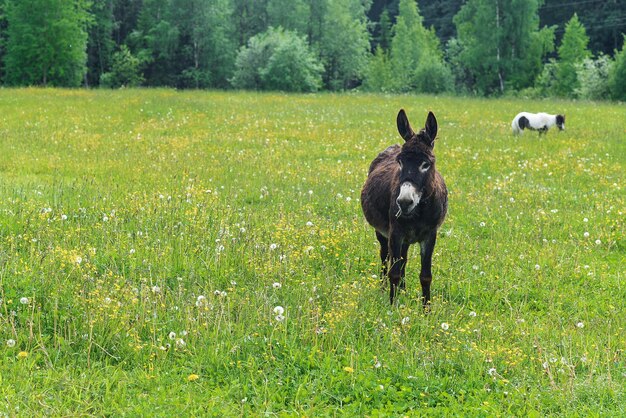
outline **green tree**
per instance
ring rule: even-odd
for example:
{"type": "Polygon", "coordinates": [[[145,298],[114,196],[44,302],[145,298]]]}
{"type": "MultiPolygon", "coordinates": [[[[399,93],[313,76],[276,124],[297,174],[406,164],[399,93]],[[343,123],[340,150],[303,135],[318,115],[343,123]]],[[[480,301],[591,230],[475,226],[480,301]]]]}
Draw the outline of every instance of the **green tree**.
{"type": "Polygon", "coordinates": [[[126,45],[122,45],[119,51],[113,54],[112,59],[112,63],[110,72],[102,73],[100,80],[100,85],[103,87],[115,88],[124,87],[135,87],[140,85],[143,81],[143,77],[140,72],[140,61],[135,57],[132,54],[126,45]]]}
{"type": "Polygon", "coordinates": [[[308,41],[312,48],[319,51],[319,46],[322,40],[324,28],[324,18],[326,14],[328,6],[328,0],[305,0],[310,10],[307,37],[308,35],[308,41]]]}
{"type": "Polygon", "coordinates": [[[307,35],[311,12],[309,5],[303,0],[268,0],[267,7],[267,25],[274,27],[282,27],[287,30],[296,31],[303,35],[307,35]]]}
{"type": "Polygon", "coordinates": [[[591,55],[587,47],[589,40],[586,34],[585,28],[575,13],[565,26],[565,32],[561,44],[558,49],[558,62],[556,91],[559,95],[568,96],[575,96],[575,90],[579,87],[579,83],[576,70],[578,65],[591,55]]]}
{"type": "Polygon", "coordinates": [[[227,87],[229,78],[232,74],[237,47],[233,17],[233,0],[146,0],[139,15],[137,29],[129,37],[129,44],[142,64],[142,69],[148,85],[166,85],[184,88],[227,87]]]}
{"type": "Polygon", "coordinates": [[[208,69],[211,69],[212,87],[226,88],[230,85],[228,79],[232,76],[238,46],[236,41],[232,0],[215,0],[208,6],[207,13],[207,17],[204,24],[211,29],[208,34],[208,41],[206,51],[206,64],[208,69]]]}
{"type": "Polygon", "coordinates": [[[268,26],[267,17],[267,6],[268,0],[233,0],[235,32],[237,36],[237,46],[243,46],[253,36],[267,30],[268,26]]]}
{"type": "Polygon", "coordinates": [[[391,91],[393,87],[393,73],[390,61],[387,54],[380,44],[376,48],[375,53],[370,58],[364,80],[364,86],[366,90],[384,92],[391,91]]]}
{"type": "Polygon", "coordinates": [[[596,59],[590,58],[586,58],[576,66],[576,72],[579,83],[579,87],[574,92],[576,96],[583,99],[596,100],[604,100],[610,98],[609,76],[614,63],[610,57],[604,54],[600,54],[596,59]]]}
{"type": "Polygon", "coordinates": [[[113,39],[114,19],[114,0],[100,0],[93,3],[90,9],[93,19],[93,23],[88,30],[87,57],[87,70],[86,83],[88,86],[97,84],[102,74],[109,70],[114,52],[115,48],[115,43],[113,39]]]}
{"type": "Polygon", "coordinates": [[[609,85],[611,96],[614,100],[626,101],[626,35],[623,35],[623,43],[620,51],[615,51],[614,64],[611,69],[609,75],[609,85]]]}
{"type": "Polygon", "coordinates": [[[319,46],[321,57],[325,67],[325,85],[332,90],[348,89],[357,85],[361,80],[368,61],[370,47],[366,11],[370,4],[359,0],[328,0],[328,7],[324,17],[322,37],[319,46]]]}
{"type": "Polygon", "coordinates": [[[457,28],[459,43],[462,49],[459,60],[471,75],[474,84],[469,88],[481,94],[503,93],[507,87],[518,89],[530,86],[541,70],[541,60],[552,49],[549,42],[553,33],[552,29],[539,30],[539,21],[538,14],[539,0],[468,0],[453,19],[457,28]]]}
{"type": "Polygon", "coordinates": [[[228,78],[232,75],[236,51],[238,46],[235,42],[234,29],[232,18],[233,10],[231,0],[213,0],[209,2],[205,0],[173,0],[170,12],[170,22],[177,27],[179,49],[176,54],[178,63],[177,74],[177,85],[181,87],[228,87],[228,78]]]}
{"type": "Polygon", "coordinates": [[[292,31],[287,31],[281,28],[270,28],[266,32],[253,36],[246,47],[242,47],[236,59],[236,69],[231,82],[234,87],[244,89],[273,90],[303,92],[315,91],[321,87],[321,75],[323,68],[315,56],[310,50],[305,38],[292,31]]]}
{"type": "Polygon", "coordinates": [[[391,45],[392,35],[392,23],[391,18],[387,9],[384,9],[380,16],[378,24],[378,36],[376,40],[379,46],[385,51],[389,50],[391,45]]]}
{"type": "Polygon", "coordinates": [[[172,0],[144,0],[143,6],[138,17],[137,28],[128,37],[129,46],[142,63],[142,70],[146,79],[146,84],[155,86],[162,85],[168,85],[172,86],[176,84],[176,74],[180,72],[180,64],[176,55],[179,48],[179,30],[173,21],[171,13],[172,0]]]}
{"type": "Polygon", "coordinates": [[[0,81],[4,80],[4,74],[1,72],[4,68],[4,61],[6,50],[7,23],[6,14],[6,0],[0,0],[0,81]]]}
{"type": "Polygon", "coordinates": [[[75,87],[80,85],[86,72],[87,27],[90,21],[89,2],[85,0],[33,0],[29,1],[7,0],[7,47],[5,60],[6,82],[13,85],[47,85],[75,87]]]}
{"type": "Polygon", "coordinates": [[[452,74],[443,61],[442,54],[438,39],[433,31],[425,28],[415,0],[400,0],[397,21],[393,28],[393,37],[391,43],[391,55],[390,59],[393,70],[393,79],[391,88],[396,91],[414,91],[434,93],[449,90],[452,86],[452,74]]]}

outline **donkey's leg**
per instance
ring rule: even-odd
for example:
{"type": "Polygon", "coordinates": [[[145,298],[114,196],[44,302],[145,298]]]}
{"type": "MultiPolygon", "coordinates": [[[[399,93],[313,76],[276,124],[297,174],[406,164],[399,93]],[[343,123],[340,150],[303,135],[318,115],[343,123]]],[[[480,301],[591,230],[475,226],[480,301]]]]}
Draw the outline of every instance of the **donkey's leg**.
{"type": "Polygon", "coordinates": [[[422,289],[422,294],[423,304],[425,308],[430,301],[430,288],[432,280],[432,274],[431,270],[432,264],[432,256],[436,242],[436,230],[427,239],[420,243],[421,251],[420,250],[421,260],[421,264],[420,281],[422,289]]]}
{"type": "Polygon", "coordinates": [[[380,275],[381,282],[384,287],[388,268],[388,262],[389,248],[388,239],[383,235],[376,231],[376,236],[379,242],[380,246],[381,271],[381,277],[380,275]]]}
{"type": "Polygon", "coordinates": [[[402,260],[401,277],[399,285],[399,288],[403,290],[407,287],[406,286],[405,271],[408,260],[408,252],[409,246],[408,244],[404,244],[402,245],[401,256],[402,260]]]}
{"type": "Polygon", "coordinates": [[[399,234],[395,234],[391,231],[389,241],[390,262],[391,262],[388,274],[390,283],[390,302],[392,305],[402,276],[402,273],[406,260],[402,258],[403,237],[399,234]]]}

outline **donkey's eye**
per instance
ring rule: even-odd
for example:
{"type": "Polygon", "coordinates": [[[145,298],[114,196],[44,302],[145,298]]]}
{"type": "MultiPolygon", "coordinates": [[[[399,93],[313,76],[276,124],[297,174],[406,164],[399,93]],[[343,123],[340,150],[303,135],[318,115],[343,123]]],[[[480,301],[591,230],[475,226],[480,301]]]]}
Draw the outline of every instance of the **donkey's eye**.
{"type": "Polygon", "coordinates": [[[431,165],[427,162],[424,162],[420,165],[419,170],[423,173],[424,173],[429,170],[429,169],[431,165]]]}
{"type": "Polygon", "coordinates": [[[399,163],[400,168],[402,168],[403,164],[401,160],[399,158],[397,161],[398,165],[399,163]]]}

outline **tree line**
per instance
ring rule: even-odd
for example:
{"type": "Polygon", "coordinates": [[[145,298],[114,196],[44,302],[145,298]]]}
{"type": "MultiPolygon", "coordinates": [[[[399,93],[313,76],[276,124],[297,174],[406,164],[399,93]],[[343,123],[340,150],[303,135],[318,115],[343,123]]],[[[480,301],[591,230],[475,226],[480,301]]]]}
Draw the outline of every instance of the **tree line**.
{"type": "Polygon", "coordinates": [[[321,90],[345,90],[357,88],[369,91],[492,95],[515,94],[536,97],[552,96],[578,98],[626,100],[626,54],[624,50],[624,31],[626,27],[626,2],[622,0],[572,0],[567,2],[532,0],[97,0],[0,0],[0,83],[11,87],[36,85],[72,87],[170,86],[180,88],[254,89],[305,92],[321,90]]]}

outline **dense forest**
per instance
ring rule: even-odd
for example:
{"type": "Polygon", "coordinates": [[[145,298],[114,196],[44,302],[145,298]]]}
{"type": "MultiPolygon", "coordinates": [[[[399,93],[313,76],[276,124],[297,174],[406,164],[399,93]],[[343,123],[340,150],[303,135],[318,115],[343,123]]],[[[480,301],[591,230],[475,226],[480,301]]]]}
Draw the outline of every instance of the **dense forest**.
{"type": "Polygon", "coordinates": [[[246,89],[292,91],[343,90],[356,88],[369,91],[499,95],[552,96],[578,98],[626,100],[626,54],[623,47],[626,28],[626,0],[244,0],[0,0],[0,83],[6,86],[53,86],[74,87],[169,86],[180,88],[246,89]]]}

